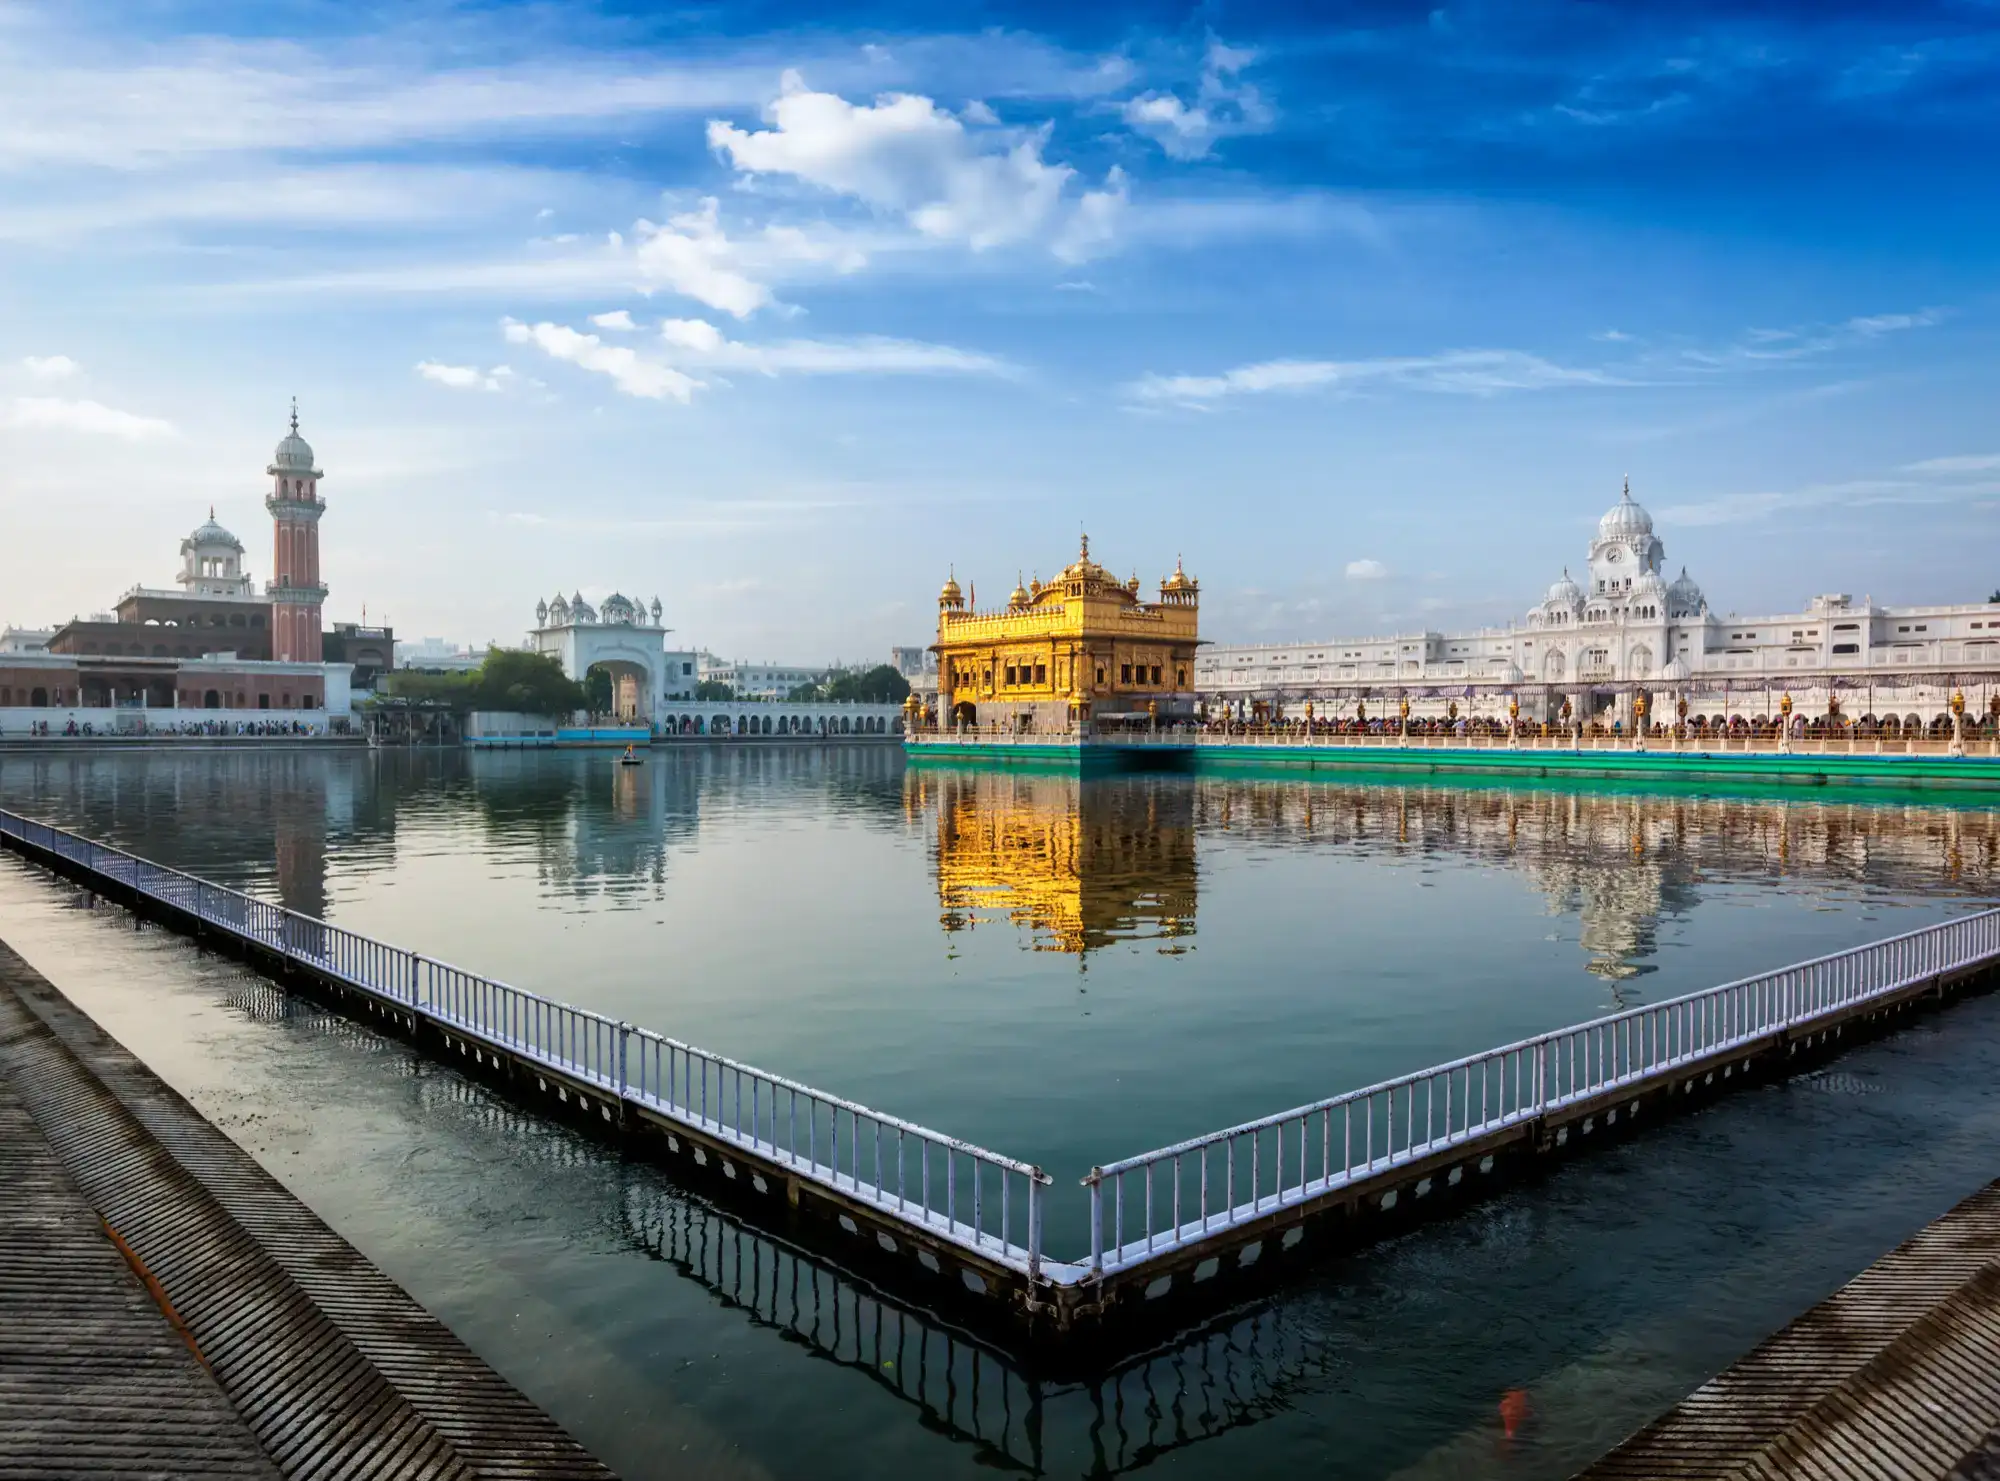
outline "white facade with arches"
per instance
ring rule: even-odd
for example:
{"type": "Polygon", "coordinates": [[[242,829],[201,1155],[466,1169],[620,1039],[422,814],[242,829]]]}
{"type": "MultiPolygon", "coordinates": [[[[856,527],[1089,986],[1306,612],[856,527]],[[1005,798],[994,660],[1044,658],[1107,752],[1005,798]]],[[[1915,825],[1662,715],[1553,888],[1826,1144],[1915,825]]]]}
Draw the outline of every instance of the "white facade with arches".
{"type": "Polygon", "coordinates": [[[1417,632],[1384,636],[1205,648],[1196,662],[1196,687],[1212,708],[1314,702],[1331,718],[1373,699],[1411,700],[1413,714],[1443,713],[1454,700],[1461,715],[1496,715],[1517,698],[1524,718],[1549,719],[1566,698],[1584,715],[1627,718],[1634,693],[1661,695],[1671,694],[1701,709],[1753,710],[1757,696],[1791,693],[1801,709],[1837,701],[1845,714],[1921,712],[1927,720],[1955,687],[1981,710],[2000,689],[2000,603],[1888,608],[1840,594],[1816,596],[1799,612],[1747,617],[1718,615],[1684,568],[1668,580],[1664,545],[1628,487],[1599,521],[1579,582],[1566,570],[1515,625],[1463,633],[1417,632]]]}

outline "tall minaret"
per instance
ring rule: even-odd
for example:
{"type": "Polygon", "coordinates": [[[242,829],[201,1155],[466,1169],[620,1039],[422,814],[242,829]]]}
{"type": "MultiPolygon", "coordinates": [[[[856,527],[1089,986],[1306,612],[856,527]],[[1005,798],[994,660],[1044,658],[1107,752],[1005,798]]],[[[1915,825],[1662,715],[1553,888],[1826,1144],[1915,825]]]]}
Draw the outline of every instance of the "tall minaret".
{"type": "Polygon", "coordinates": [[[266,586],[272,606],[272,657],[280,661],[318,663],[323,659],[321,616],[327,589],[321,582],[317,528],[324,509],[316,487],[323,474],[313,466],[314,452],[299,434],[297,408],[294,398],[288,435],[279,443],[268,471],[275,481],[265,503],[275,522],[274,578],[266,586]]]}

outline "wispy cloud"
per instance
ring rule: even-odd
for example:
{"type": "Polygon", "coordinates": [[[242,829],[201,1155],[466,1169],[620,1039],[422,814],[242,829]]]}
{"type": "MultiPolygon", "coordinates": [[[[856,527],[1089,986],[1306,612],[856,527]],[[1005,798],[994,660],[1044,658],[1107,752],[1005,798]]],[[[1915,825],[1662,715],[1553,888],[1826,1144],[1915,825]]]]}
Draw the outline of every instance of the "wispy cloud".
{"type": "Polygon", "coordinates": [[[1479,396],[1544,389],[1630,385],[1623,377],[1600,368],[1564,366],[1518,350],[1455,350],[1427,356],[1386,357],[1358,360],[1271,360],[1239,366],[1214,375],[1148,375],[1128,388],[1128,393],[1144,401],[1199,404],[1233,396],[1332,389],[1351,390],[1381,384],[1427,392],[1479,396]]]}
{"type": "Polygon", "coordinates": [[[1861,479],[1811,484],[1788,490],[1747,491],[1661,507],[1655,511],[1662,524],[1686,527],[1725,525],[1749,522],[1775,514],[1834,508],[1866,508],[1882,506],[1956,504],[1990,497],[2000,486],[1992,482],[1949,484],[1898,479],[1861,479]]]}
{"type": "Polygon", "coordinates": [[[1242,79],[1241,73],[1257,59],[1254,50],[1231,47],[1211,37],[1192,103],[1171,91],[1150,91],[1127,100],[1120,109],[1123,120],[1133,131],[1155,142],[1173,159],[1190,160],[1206,157],[1220,139],[1263,132],[1273,126],[1276,115],[1257,87],[1242,79]]]}
{"type": "Polygon", "coordinates": [[[583,333],[567,326],[545,322],[530,325],[509,319],[503,323],[503,332],[509,343],[534,346],[555,359],[604,376],[623,394],[644,399],[689,401],[701,382],[659,361],[642,356],[628,345],[608,345],[597,336],[583,333]]]}
{"type": "Polygon", "coordinates": [[[21,363],[31,377],[37,380],[48,381],[67,379],[78,375],[83,367],[69,356],[58,354],[52,356],[42,357],[31,355],[23,357],[21,363]]]}
{"type": "Polygon", "coordinates": [[[598,337],[555,323],[524,324],[510,319],[502,323],[508,342],[533,345],[549,355],[610,378],[622,393],[645,398],[690,400],[693,392],[712,383],[689,372],[743,372],[761,375],[926,374],[1013,376],[1018,368],[996,357],[952,346],[876,336],[836,340],[794,339],[757,343],[732,340],[711,322],[698,319],[668,319],[661,323],[656,344],[647,348],[607,343],[598,337]]]}
{"type": "Polygon", "coordinates": [[[1927,474],[1957,474],[2000,470],[2000,454],[1958,455],[1933,458],[1905,465],[1904,471],[1927,474]]]}
{"type": "Polygon", "coordinates": [[[1387,565],[1378,559],[1362,558],[1347,562],[1344,571],[1345,577],[1350,580],[1363,581],[1375,581],[1387,579],[1391,574],[1387,565]]]}
{"type": "Polygon", "coordinates": [[[41,397],[21,397],[15,399],[4,420],[4,425],[23,429],[64,431],[133,441],[178,436],[172,423],[164,419],[126,412],[92,400],[71,400],[41,397]]]}
{"type": "Polygon", "coordinates": [[[415,370],[422,378],[453,389],[499,392],[514,377],[510,367],[503,365],[484,371],[472,366],[458,366],[429,360],[417,363],[415,370]]]}

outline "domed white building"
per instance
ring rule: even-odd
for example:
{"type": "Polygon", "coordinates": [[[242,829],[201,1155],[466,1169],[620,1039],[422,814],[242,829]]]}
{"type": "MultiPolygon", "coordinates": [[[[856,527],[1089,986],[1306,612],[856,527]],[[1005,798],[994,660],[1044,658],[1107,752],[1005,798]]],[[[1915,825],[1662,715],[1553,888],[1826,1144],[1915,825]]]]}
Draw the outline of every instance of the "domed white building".
{"type": "Polygon", "coordinates": [[[1350,713],[1357,701],[1408,698],[1415,716],[1439,713],[1456,700],[1461,714],[1500,714],[1516,698],[1524,718],[1548,719],[1568,700],[1576,713],[1628,719],[1634,694],[1653,693],[1657,718],[1663,690],[1690,704],[1690,712],[1744,713],[1791,691],[1800,713],[1822,713],[1837,698],[1845,715],[1932,713],[1955,686],[1979,706],[2000,689],[2000,609],[1990,604],[1889,608],[1837,594],[1814,597],[1802,612],[1757,617],[1719,616],[1684,566],[1670,581],[1665,574],[1665,546],[1627,482],[1618,499],[1598,520],[1580,582],[1566,569],[1520,621],[1508,627],[1450,634],[1433,631],[1276,644],[1204,647],[1196,664],[1196,687],[1214,705],[1320,702],[1323,713],[1350,713]]]}
{"type": "Polygon", "coordinates": [[[692,699],[698,681],[697,654],[666,649],[663,605],[656,595],[649,606],[615,591],[594,608],[577,588],[566,599],[559,591],[552,600],[538,600],[527,648],[556,658],[569,678],[582,682],[593,668],[605,670],[611,678],[614,709],[624,719],[651,720],[667,700],[692,699]]]}

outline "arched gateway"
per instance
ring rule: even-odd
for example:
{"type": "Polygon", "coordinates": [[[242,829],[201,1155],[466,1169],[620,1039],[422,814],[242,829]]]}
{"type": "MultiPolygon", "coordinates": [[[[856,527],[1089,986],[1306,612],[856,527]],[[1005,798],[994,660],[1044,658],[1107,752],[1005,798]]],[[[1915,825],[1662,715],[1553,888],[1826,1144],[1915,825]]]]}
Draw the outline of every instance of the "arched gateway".
{"type": "Polygon", "coordinates": [[[579,592],[536,604],[536,624],[530,635],[530,649],[556,659],[570,679],[585,683],[594,669],[608,676],[612,711],[622,717],[652,722],[664,701],[692,696],[695,684],[694,654],[667,651],[662,603],[656,597],[649,607],[614,592],[594,609],[579,592]]]}

